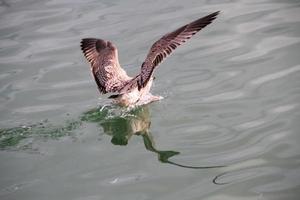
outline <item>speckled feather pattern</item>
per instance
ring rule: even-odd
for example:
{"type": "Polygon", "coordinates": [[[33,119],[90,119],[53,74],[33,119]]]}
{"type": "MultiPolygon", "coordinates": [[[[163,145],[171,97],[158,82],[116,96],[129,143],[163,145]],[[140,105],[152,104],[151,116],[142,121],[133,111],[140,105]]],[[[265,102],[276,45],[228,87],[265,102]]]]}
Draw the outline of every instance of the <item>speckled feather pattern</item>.
{"type": "MultiPolygon", "coordinates": [[[[126,73],[120,66],[118,59],[118,52],[116,47],[109,41],[93,38],[86,38],[81,40],[81,48],[86,58],[91,63],[91,70],[99,89],[100,93],[117,93],[118,100],[126,101],[126,98],[134,98],[132,99],[128,100],[129,104],[136,103],[146,95],[148,99],[152,96],[149,92],[152,84],[152,78],[154,69],[169,55],[179,46],[187,41],[194,35],[213,21],[219,13],[219,11],[196,20],[177,29],[176,30],[165,35],[153,44],[150,49],[145,60],[142,65],[140,73],[133,78],[129,77],[126,73]],[[151,83],[148,82],[151,78],[151,83]],[[129,94],[134,92],[134,94],[129,94]]],[[[153,96],[153,99],[160,99],[157,97],[153,96]]]]}

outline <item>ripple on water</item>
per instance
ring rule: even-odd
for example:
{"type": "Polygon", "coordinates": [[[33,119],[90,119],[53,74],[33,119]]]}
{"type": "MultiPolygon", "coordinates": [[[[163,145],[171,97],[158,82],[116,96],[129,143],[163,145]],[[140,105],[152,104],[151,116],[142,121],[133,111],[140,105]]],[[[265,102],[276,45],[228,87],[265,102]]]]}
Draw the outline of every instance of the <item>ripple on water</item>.
{"type": "Polygon", "coordinates": [[[253,0],[199,1],[158,1],[136,0],[130,1],[33,0],[29,1],[0,1],[1,18],[0,23],[0,120],[1,126],[14,128],[2,129],[1,142],[5,140],[11,149],[6,146],[0,152],[1,164],[0,196],[7,199],[39,199],[47,197],[54,199],[262,199],[297,199],[299,184],[299,93],[300,9],[298,1],[253,0]],[[90,74],[89,67],[80,50],[80,38],[95,37],[111,40],[118,46],[121,64],[133,74],[137,72],[151,44],[163,34],[176,28],[191,20],[217,10],[222,10],[218,19],[181,47],[155,71],[156,81],[153,93],[166,94],[164,100],[149,105],[149,116],[145,117],[150,123],[148,139],[142,133],[125,135],[129,138],[127,146],[113,145],[110,133],[115,127],[109,125],[121,118],[125,123],[130,117],[136,126],[141,123],[135,115],[112,106],[103,118],[100,112],[106,112],[106,96],[99,97],[96,86],[90,74]],[[158,161],[162,160],[159,148],[164,152],[181,152],[170,158],[171,162],[194,166],[223,165],[227,167],[212,169],[188,169],[158,161]],[[92,108],[99,116],[93,116],[91,121],[82,121],[81,116],[92,108]],[[58,123],[38,123],[47,119],[58,123]],[[97,111],[97,104],[104,106],[97,111]],[[34,125],[26,126],[31,121],[34,125]],[[213,183],[214,176],[217,185],[213,183]]]}

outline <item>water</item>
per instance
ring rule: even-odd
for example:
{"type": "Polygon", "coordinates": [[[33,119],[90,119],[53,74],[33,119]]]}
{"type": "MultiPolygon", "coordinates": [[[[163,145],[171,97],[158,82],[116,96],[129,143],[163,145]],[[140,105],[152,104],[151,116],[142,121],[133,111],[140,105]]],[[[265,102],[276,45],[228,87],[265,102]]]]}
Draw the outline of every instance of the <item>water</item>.
{"type": "Polygon", "coordinates": [[[207,200],[230,199],[300,199],[300,140],[299,129],[300,111],[299,107],[300,81],[300,2],[296,0],[192,1],[157,1],[135,0],[129,1],[71,0],[2,0],[0,4],[0,128],[0,173],[0,200],[62,199],[67,200],[132,199],[203,199],[207,200]],[[166,97],[161,101],[132,110],[127,110],[109,106],[105,96],[99,96],[88,66],[79,48],[80,39],[86,37],[97,37],[113,41],[118,46],[121,65],[132,75],[136,73],[152,43],[165,33],[195,19],[221,9],[221,14],[218,19],[181,47],[155,71],[156,78],[152,93],[166,97]]]}

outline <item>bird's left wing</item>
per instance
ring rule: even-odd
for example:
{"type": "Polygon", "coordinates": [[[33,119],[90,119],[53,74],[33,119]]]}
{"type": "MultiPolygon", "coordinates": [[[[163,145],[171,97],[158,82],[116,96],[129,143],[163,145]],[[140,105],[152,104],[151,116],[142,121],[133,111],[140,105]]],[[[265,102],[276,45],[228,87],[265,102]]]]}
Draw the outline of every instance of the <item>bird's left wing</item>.
{"type": "Polygon", "coordinates": [[[220,11],[218,11],[196,20],[190,23],[183,26],[172,32],[165,35],[153,44],[144,62],[141,67],[141,71],[139,75],[135,79],[137,85],[139,89],[145,86],[149,80],[152,74],[154,69],[169,55],[180,45],[184,43],[199,31],[211,23],[216,18],[220,11]]]}

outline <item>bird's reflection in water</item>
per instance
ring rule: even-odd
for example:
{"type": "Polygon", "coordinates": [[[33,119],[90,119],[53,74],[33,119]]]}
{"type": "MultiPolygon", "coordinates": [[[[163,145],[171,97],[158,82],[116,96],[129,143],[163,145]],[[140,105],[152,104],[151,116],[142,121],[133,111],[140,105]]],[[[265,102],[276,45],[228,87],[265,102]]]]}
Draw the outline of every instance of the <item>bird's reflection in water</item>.
{"type": "Polygon", "coordinates": [[[177,163],[169,160],[172,157],[181,153],[176,151],[170,150],[164,151],[156,149],[155,145],[154,140],[150,132],[150,128],[151,122],[149,108],[146,104],[145,106],[140,106],[130,110],[123,110],[119,107],[111,106],[106,106],[99,108],[95,108],[84,113],[82,117],[82,121],[94,122],[99,124],[103,128],[104,132],[112,137],[111,142],[115,145],[127,145],[130,139],[133,135],[142,136],[144,144],[146,149],[157,154],[158,156],[158,160],[163,163],[167,163],[178,166],[188,168],[201,169],[222,167],[224,166],[190,166],[177,163]]]}

